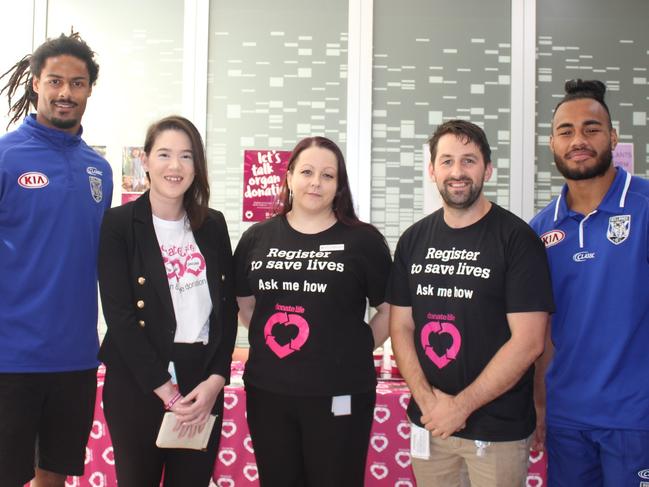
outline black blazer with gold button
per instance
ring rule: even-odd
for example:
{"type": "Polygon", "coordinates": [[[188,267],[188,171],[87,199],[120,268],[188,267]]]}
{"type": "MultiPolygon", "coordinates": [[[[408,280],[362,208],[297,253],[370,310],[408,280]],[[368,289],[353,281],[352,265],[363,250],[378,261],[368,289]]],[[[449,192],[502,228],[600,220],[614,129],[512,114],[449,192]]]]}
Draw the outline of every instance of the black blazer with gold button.
{"type": "MultiPolygon", "coordinates": [[[[169,380],[168,366],[171,356],[176,327],[176,323],[167,275],[153,225],[151,206],[148,191],[135,201],[109,210],[105,213],[100,236],[98,267],[100,290],[103,310],[107,325],[107,332],[99,352],[99,359],[111,368],[132,374],[143,391],[151,391],[169,380]]],[[[210,317],[209,343],[204,365],[204,375],[217,374],[229,379],[231,358],[237,331],[237,310],[234,291],[232,250],[225,220],[221,212],[210,209],[207,217],[202,226],[193,232],[197,244],[206,261],[207,279],[213,307],[210,317]]]]}

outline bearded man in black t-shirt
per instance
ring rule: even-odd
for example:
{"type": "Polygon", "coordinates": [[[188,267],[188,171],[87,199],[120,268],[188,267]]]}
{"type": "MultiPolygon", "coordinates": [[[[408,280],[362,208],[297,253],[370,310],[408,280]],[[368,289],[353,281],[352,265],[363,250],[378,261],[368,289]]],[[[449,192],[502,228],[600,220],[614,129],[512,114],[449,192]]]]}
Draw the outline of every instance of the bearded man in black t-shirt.
{"type": "Polygon", "coordinates": [[[482,192],[483,185],[492,175],[491,151],[485,133],[480,127],[464,120],[452,120],[440,126],[430,139],[431,162],[428,172],[442,195],[443,207],[410,227],[400,238],[388,287],[388,301],[391,305],[391,337],[398,365],[412,393],[408,414],[412,424],[413,467],[419,485],[448,487],[459,486],[467,471],[471,486],[523,486],[526,475],[530,441],[535,425],[533,397],[533,363],[543,350],[547,323],[554,306],[546,256],[541,241],[525,222],[487,199],[482,192]]]}

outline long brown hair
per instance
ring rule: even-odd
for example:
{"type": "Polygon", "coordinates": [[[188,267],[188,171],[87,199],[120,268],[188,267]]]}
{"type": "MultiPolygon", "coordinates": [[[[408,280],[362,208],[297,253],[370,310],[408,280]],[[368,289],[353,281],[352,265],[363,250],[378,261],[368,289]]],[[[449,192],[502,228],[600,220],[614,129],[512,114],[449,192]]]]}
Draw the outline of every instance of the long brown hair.
{"type": "Polygon", "coordinates": [[[208,213],[210,192],[207,174],[207,165],[204,146],[199,132],[192,122],[182,116],[173,115],[164,118],[154,123],[148,128],[144,145],[144,151],[148,158],[158,136],[163,132],[169,130],[176,130],[184,133],[190,138],[195,175],[192,183],[183,196],[183,205],[190,223],[192,230],[198,229],[203,223],[208,213]]]}
{"type": "MultiPolygon", "coordinates": [[[[313,146],[323,148],[330,151],[335,155],[337,162],[337,188],[333,203],[332,208],[337,219],[347,225],[353,226],[363,224],[356,215],[353,204],[352,196],[349,184],[344,157],[340,149],[334,142],[327,138],[320,136],[314,136],[305,138],[298,142],[293,150],[287,166],[287,172],[292,174],[298,158],[303,151],[313,146]]],[[[275,214],[286,215],[292,208],[292,201],[289,197],[288,178],[285,176],[275,209],[275,214]]]]}

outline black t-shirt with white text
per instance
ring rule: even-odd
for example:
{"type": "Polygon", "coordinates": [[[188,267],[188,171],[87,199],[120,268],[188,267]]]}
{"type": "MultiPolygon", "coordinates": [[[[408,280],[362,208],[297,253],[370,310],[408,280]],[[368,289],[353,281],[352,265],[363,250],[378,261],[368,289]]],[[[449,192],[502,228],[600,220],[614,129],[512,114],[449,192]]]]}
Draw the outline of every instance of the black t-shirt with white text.
{"type": "MultiPolygon", "coordinates": [[[[411,307],[415,325],[414,342],[420,365],[430,384],[449,394],[456,395],[474,381],[500,348],[511,336],[506,314],[511,313],[541,311],[552,312],[554,307],[546,254],[541,241],[526,223],[503,208],[493,204],[487,214],[477,222],[464,228],[451,228],[445,223],[442,209],[417,222],[404,233],[398,243],[386,300],[393,305],[411,307]]],[[[527,438],[536,426],[533,399],[533,367],[530,368],[514,387],[470,415],[465,428],[454,435],[459,437],[489,441],[511,441],[527,438]]],[[[421,413],[413,399],[408,408],[409,419],[421,426],[421,413]]]]}
{"type": "Polygon", "coordinates": [[[293,229],[282,215],[254,225],[243,234],[235,252],[237,296],[255,296],[255,306],[249,329],[250,352],[244,375],[245,382],[271,392],[295,395],[336,395],[370,391],[377,385],[372,355],[374,344],[371,329],[365,321],[366,305],[377,306],[385,301],[385,291],[391,263],[390,253],[381,235],[369,226],[348,226],[340,222],[318,234],[303,234],[293,229]]]}

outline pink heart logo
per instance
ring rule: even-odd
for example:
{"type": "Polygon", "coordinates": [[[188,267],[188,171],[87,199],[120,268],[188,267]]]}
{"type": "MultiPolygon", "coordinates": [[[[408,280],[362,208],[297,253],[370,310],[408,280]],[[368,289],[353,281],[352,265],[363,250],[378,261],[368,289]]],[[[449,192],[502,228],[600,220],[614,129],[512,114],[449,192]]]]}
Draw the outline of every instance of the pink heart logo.
{"type": "Polygon", "coordinates": [[[381,424],[385,422],[389,419],[391,414],[389,409],[385,407],[381,406],[376,406],[374,410],[374,418],[377,422],[381,424]]]}
{"type": "Polygon", "coordinates": [[[100,439],[104,434],[104,427],[101,421],[97,420],[94,420],[93,423],[92,428],[90,432],[90,437],[94,439],[100,439]]]}
{"type": "Polygon", "coordinates": [[[380,435],[376,435],[372,437],[370,441],[371,445],[377,452],[381,452],[386,449],[390,441],[384,436],[380,435]]]}
{"type": "Polygon", "coordinates": [[[114,454],[113,447],[111,446],[106,448],[103,452],[101,456],[104,461],[107,465],[114,465],[114,454]]]}
{"type": "Polygon", "coordinates": [[[88,482],[91,487],[107,487],[107,476],[103,473],[98,471],[93,473],[88,477],[88,482]]]}
{"type": "Polygon", "coordinates": [[[544,455],[544,451],[538,451],[530,450],[529,460],[533,463],[537,463],[538,462],[542,459],[544,455]]]}
{"type": "Polygon", "coordinates": [[[235,393],[229,392],[225,392],[224,395],[224,407],[229,410],[233,408],[237,405],[238,401],[238,398],[235,393]]]}
{"type": "Polygon", "coordinates": [[[541,487],[543,484],[543,479],[540,475],[536,474],[529,474],[526,479],[526,487],[541,487]]]}
{"type": "Polygon", "coordinates": [[[411,427],[410,423],[406,421],[402,421],[397,427],[397,431],[400,436],[404,439],[408,439],[410,436],[411,431],[411,427]]]}
{"type": "Polygon", "coordinates": [[[200,275],[205,268],[206,265],[203,256],[198,252],[186,257],[185,266],[185,270],[190,273],[196,276],[200,275]]]}
{"type": "Polygon", "coordinates": [[[309,337],[309,326],[307,322],[302,316],[295,314],[288,314],[284,312],[279,312],[272,315],[265,324],[264,333],[268,347],[281,359],[282,359],[295,352],[300,350],[309,337]],[[275,325],[281,325],[285,327],[289,326],[293,326],[297,327],[298,332],[296,336],[287,343],[280,345],[272,334],[272,330],[275,325]]]}
{"type": "Polygon", "coordinates": [[[252,454],[254,454],[254,450],[251,438],[249,435],[244,439],[243,444],[246,450],[252,454]]]}
{"type": "Polygon", "coordinates": [[[456,358],[461,346],[461,337],[459,332],[455,326],[451,323],[445,322],[441,323],[437,321],[431,321],[422,328],[421,335],[421,344],[426,354],[429,358],[439,369],[443,368],[456,358]],[[439,335],[446,334],[451,336],[453,340],[451,345],[442,356],[437,355],[430,343],[430,335],[434,333],[439,335]]]}
{"type": "Polygon", "coordinates": [[[225,465],[229,467],[236,461],[237,455],[235,451],[231,448],[224,448],[219,451],[218,456],[219,460],[225,465]]]}
{"type": "Polygon", "coordinates": [[[235,487],[235,483],[233,479],[224,477],[219,477],[219,479],[217,479],[216,485],[219,487],[235,487]]]}
{"type": "MultiPolygon", "coordinates": [[[[93,450],[87,446],[86,446],[85,450],[85,454],[84,465],[87,465],[93,461],[93,450]]],[[[111,449],[111,453],[112,451],[112,447],[110,447],[111,449]]]]}
{"type": "Polygon", "coordinates": [[[403,409],[407,409],[410,397],[410,394],[408,393],[404,393],[406,394],[401,394],[401,396],[399,398],[399,403],[402,407],[403,409]]]}
{"type": "Polygon", "coordinates": [[[381,480],[385,478],[388,475],[389,471],[387,467],[385,465],[381,464],[372,464],[370,467],[370,471],[371,473],[376,479],[381,480]]]}
{"type": "Polygon", "coordinates": [[[254,464],[247,464],[243,469],[244,476],[251,482],[258,479],[258,470],[256,465],[254,464]]]}
{"type": "Polygon", "coordinates": [[[222,435],[227,438],[229,438],[235,434],[237,430],[237,428],[236,423],[230,420],[224,420],[222,424],[222,435]]]}
{"type": "Polygon", "coordinates": [[[409,451],[405,451],[401,450],[403,451],[398,451],[395,455],[395,460],[400,467],[405,468],[411,464],[411,457],[409,451]]]}
{"type": "Polygon", "coordinates": [[[394,485],[394,487],[413,487],[413,485],[411,481],[409,480],[398,480],[394,485]]]}

